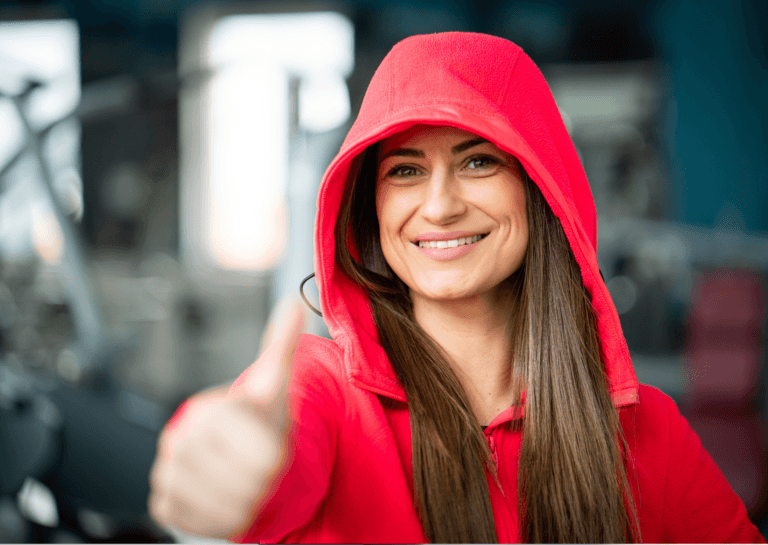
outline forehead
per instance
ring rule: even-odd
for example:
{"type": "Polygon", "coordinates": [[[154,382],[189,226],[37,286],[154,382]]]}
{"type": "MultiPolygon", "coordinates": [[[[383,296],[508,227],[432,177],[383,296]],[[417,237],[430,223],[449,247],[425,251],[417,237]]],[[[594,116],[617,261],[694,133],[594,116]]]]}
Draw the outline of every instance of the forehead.
{"type": "Polygon", "coordinates": [[[419,148],[428,146],[441,145],[451,146],[469,139],[478,138],[478,135],[471,132],[453,127],[445,126],[421,125],[416,125],[406,130],[394,134],[382,141],[381,149],[382,153],[395,149],[402,148],[419,148]]]}

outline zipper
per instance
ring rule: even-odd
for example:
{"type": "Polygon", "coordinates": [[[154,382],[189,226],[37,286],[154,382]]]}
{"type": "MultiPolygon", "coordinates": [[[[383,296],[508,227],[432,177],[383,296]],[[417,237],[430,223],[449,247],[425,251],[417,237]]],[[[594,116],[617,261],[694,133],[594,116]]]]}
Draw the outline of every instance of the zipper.
{"type": "Polygon", "coordinates": [[[486,440],[489,446],[491,454],[491,461],[489,471],[500,491],[503,497],[506,498],[505,494],[498,477],[498,456],[495,439],[493,435],[486,435],[486,440]]]}

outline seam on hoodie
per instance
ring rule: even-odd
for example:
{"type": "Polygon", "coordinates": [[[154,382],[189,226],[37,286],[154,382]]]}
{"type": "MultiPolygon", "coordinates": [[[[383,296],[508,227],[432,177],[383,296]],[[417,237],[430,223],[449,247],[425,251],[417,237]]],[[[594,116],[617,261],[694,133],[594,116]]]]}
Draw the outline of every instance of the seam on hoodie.
{"type": "MultiPolygon", "coordinates": [[[[634,389],[637,393],[638,388],[635,382],[631,383],[624,382],[624,383],[616,385],[613,389],[612,393],[617,393],[626,390],[634,389]]],[[[607,321],[613,337],[615,339],[623,338],[623,335],[618,334],[613,313],[610,313],[609,319],[607,321]]],[[[631,358],[628,358],[628,350],[622,347],[620,342],[618,348],[623,360],[629,359],[631,367],[631,358]]],[[[611,299],[604,294],[602,294],[604,299],[611,301],[611,299]]],[[[593,277],[599,287],[600,283],[593,274],[593,277]]],[[[603,287],[604,291],[607,291],[607,287],[603,287]]],[[[615,346],[617,343],[613,342],[615,346]]]]}
{"type": "MultiPolygon", "coordinates": [[[[339,467],[335,477],[337,482],[345,478],[350,472],[359,467],[368,463],[368,456],[369,452],[377,450],[382,444],[386,444],[390,436],[396,441],[393,430],[387,425],[380,425],[375,434],[371,435],[367,447],[364,451],[358,451],[355,457],[357,463],[353,465],[348,464],[343,467],[337,466],[334,462],[334,467],[339,467]]],[[[366,390],[362,393],[367,397],[376,397],[376,393],[366,390]]],[[[353,429],[348,425],[346,429],[353,429]]],[[[361,406],[358,402],[357,406],[361,406]]]]}
{"type": "MultiPolygon", "coordinates": [[[[608,291],[607,286],[599,275],[594,273],[591,269],[590,272],[596,285],[601,289],[603,298],[607,301],[613,302],[608,291]]],[[[616,327],[618,319],[618,314],[610,313],[610,324],[613,335],[617,338],[623,338],[623,335],[617,335],[618,331],[616,327]]],[[[620,348],[623,355],[628,356],[628,349],[620,348]]],[[[624,342],[624,347],[627,347],[624,342]]]]}
{"type": "MultiPolygon", "coordinates": [[[[346,334],[337,338],[334,342],[342,354],[342,367],[344,381],[349,386],[353,386],[359,389],[363,389],[367,391],[401,401],[399,398],[393,397],[393,392],[382,390],[359,379],[356,373],[350,373],[349,371],[352,366],[345,363],[345,358],[351,358],[354,352],[351,347],[351,343],[347,342],[346,334]],[[344,344],[346,348],[338,345],[344,344]]],[[[401,387],[396,378],[392,378],[385,376],[380,376],[377,380],[394,386],[401,387]]],[[[349,415],[345,413],[345,419],[349,419],[349,415]]],[[[361,357],[366,358],[363,354],[361,357]]]]}
{"type": "Polygon", "coordinates": [[[331,341],[335,345],[339,352],[339,358],[338,363],[343,384],[343,394],[345,399],[344,408],[344,419],[343,424],[346,428],[350,420],[349,404],[347,402],[347,396],[351,396],[352,394],[349,390],[349,386],[351,382],[351,377],[348,371],[348,367],[345,361],[348,351],[341,345],[344,341],[345,335],[343,335],[339,338],[331,341]]]}
{"type": "MultiPolygon", "coordinates": [[[[635,406],[625,405],[616,411],[631,411],[631,423],[634,448],[625,442],[626,446],[626,460],[627,458],[626,471],[629,473],[631,463],[631,475],[627,475],[629,488],[626,492],[630,501],[634,501],[633,494],[632,479],[636,488],[637,492],[637,500],[634,506],[637,517],[637,529],[641,532],[641,524],[639,518],[640,505],[642,504],[642,490],[639,472],[635,450],[637,446],[637,419],[638,407],[640,399],[638,387],[637,400],[635,406]]],[[[622,428],[622,434],[627,438],[622,428]]],[[[621,427],[620,416],[619,418],[619,426],[621,427]]]]}
{"type": "MultiPolygon", "coordinates": [[[[386,391],[371,385],[363,381],[356,377],[350,377],[349,382],[358,388],[377,395],[383,396],[398,402],[407,403],[407,400],[401,399],[398,397],[394,397],[394,392],[386,391]]],[[[396,381],[387,381],[393,384],[397,383],[399,385],[396,381]]]]}

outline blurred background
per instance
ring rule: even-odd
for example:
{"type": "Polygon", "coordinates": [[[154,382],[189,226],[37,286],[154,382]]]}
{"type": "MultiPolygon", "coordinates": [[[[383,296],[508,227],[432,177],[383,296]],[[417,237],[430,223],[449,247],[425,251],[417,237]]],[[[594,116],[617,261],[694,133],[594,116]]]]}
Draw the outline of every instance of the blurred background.
{"type": "MultiPolygon", "coordinates": [[[[224,2],[193,0],[65,0],[0,3],[0,542],[163,542],[181,538],[154,525],[146,515],[147,479],[161,425],[190,393],[232,380],[255,359],[271,307],[312,272],[312,239],[316,188],[354,118],[374,69],[394,43],[413,34],[455,30],[486,32],[514,40],[538,63],[549,82],[593,187],[599,219],[599,262],[619,312],[639,378],[671,394],[747,506],[752,518],[768,536],[765,360],[768,241],[768,4],[761,0],[699,1],[513,0],[452,1],[224,2]]],[[[310,279],[305,288],[309,301],[319,307],[316,287],[310,279]]],[[[309,331],[328,335],[320,318],[314,317],[309,331]]]]}

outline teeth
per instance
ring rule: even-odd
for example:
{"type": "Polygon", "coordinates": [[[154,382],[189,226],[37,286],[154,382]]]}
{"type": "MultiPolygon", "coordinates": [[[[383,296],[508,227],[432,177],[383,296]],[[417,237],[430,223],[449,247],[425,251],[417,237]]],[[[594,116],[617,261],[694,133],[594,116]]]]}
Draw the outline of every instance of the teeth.
{"type": "Polygon", "coordinates": [[[470,237],[462,237],[458,239],[438,241],[419,241],[418,244],[420,248],[436,248],[440,249],[451,248],[467,244],[472,244],[480,240],[484,236],[480,235],[475,235],[470,237]]]}

